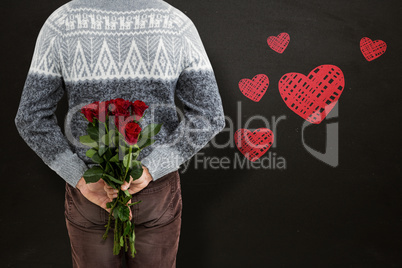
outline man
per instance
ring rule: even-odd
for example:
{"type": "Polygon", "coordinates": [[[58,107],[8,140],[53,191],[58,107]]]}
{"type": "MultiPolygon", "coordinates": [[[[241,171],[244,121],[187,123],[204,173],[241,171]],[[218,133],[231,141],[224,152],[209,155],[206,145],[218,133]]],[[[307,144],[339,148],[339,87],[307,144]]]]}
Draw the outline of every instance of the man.
{"type": "Polygon", "coordinates": [[[224,112],[213,70],[195,25],[185,14],[162,0],[74,0],[62,6],[49,16],[39,34],[15,121],[18,131],[25,141],[50,168],[66,181],[65,211],[66,223],[70,240],[74,267],[120,267],[122,255],[116,256],[112,255],[113,235],[109,235],[107,241],[101,241],[108,215],[106,205],[116,194],[101,181],[87,185],[82,177],[84,172],[95,164],[84,154],[88,148],[78,142],[78,137],[85,135],[86,123],[78,109],[89,103],[117,98],[144,101],[150,108],[141,123],[163,123],[160,132],[154,137],[156,142],[142,150],[137,159],[143,164],[144,172],[140,179],[123,184],[121,189],[128,189],[133,196],[133,202],[141,200],[139,204],[132,206],[132,219],[135,224],[137,254],[135,258],[126,257],[128,267],[175,267],[180,230],[182,203],[178,169],[180,165],[191,158],[225,127],[224,112]],[[65,127],[65,136],[60,130],[54,113],[58,102],[65,92],[68,96],[69,110],[65,127]],[[182,103],[184,112],[179,121],[174,100],[175,94],[182,103]],[[118,25],[109,28],[110,21],[115,21],[118,25]],[[82,24],[82,18],[96,18],[88,19],[82,24]]]}

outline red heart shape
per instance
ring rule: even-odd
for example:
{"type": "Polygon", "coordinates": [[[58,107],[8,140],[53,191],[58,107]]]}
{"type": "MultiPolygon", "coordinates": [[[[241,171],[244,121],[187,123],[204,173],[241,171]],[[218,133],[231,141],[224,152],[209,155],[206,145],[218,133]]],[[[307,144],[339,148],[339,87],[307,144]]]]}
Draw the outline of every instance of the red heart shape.
{"type": "Polygon", "coordinates": [[[245,78],[240,80],[238,84],[239,87],[244,96],[256,102],[260,101],[260,100],[265,93],[269,85],[269,81],[268,77],[264,74],[258,74],[253,77],[252,80],[245,78]]]}
{"type": "Polygon", "coordinates": [[[278,87],[282,98],[290,109],[303,118],[308,121],[315,124],[319,124],[333,108],[343,91],[345,83],[343,73],[337,66],[331,65],[322,65],[317,67],[306,76],[299,73],[287,73],[281,77],[278,87]]]}
{"type": "Polygon", "coordinates": [[[266,128],[258,128],[252,132],[247,129],[238,129],[234,135],[235,143],[237,147],[244,156],[248,159],[253,162],[260,158],[273,144],[274,137],[273,133],[270,129],[266,128]]]}
{"type": "Polygon", "coordinates": [[[288,33],[284,32],[282,33],[280,33],[277,37],[273,36],[269,36],[267,40],[268,45],[270,48],[278,53],[283,53],[283,52],[287,47],[289,43],[290,39],[290,37],[288,33]]]}
{"type": "Polygon", "coordinates": [[[363,55],[366,59],[367,61],[371,61],[379,57],[383,54],[384,54],[387,48],[387,46],[385,42],[381,40],[377,40],[373,41],[369,38],[365,37],[361,39],[360,44],[360,48],[363,55]]]}

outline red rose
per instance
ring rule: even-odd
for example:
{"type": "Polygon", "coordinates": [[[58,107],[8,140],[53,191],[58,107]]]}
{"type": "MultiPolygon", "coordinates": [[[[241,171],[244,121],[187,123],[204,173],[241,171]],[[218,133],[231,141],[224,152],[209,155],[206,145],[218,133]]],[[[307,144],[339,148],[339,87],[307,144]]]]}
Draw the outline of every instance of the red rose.
{"type": "Polygon", "coordinates": [[[133,103],[131,103],[131,108],[134,114],[140,117],[142,117],[144,113],[144,112],[149,106],[144,103],[143,101],[137,100],[133,103]]]}
{"type": "Polygon", "coordinates": [[[120,131],[121,126],[125,124],[126,117],[125,119],[124,115],[114,115],[114,121],[116,128],[120,131]]]}
{"type": "Polygon", "coordinates": [[[138,124],[132,121],[131,121],[121,125],[120,130],[120,132],[124,137],[126,141],[129,145],[133,145],[137,143],[139,135],[142,129],[141,128],[138,124]]]}
{"type": "Polygon", "coordinates": [[[98,117],[98,101],[95,102],[90,104],[89,104],[81,108],[81,113],[84,114],[84,115],[88,121],[92,123],[94,118],[97,117],[98,117]]]}
{"type": "Polygon", "coordinates": [[[108,115],[108,101],[104,102],[100,102],[98,106],[98,115],[97,117],[100,122],[105,123],[108,115]]]}
{"type": "Polygon", "coordinates": [[[125,100],[121,98],[117,98],[117,99],[110,100],[108,104],[110,105],[109,108],[109,109],[113,115],[117,115],[129,116],[129,109],[131,102],[125,100]]]}

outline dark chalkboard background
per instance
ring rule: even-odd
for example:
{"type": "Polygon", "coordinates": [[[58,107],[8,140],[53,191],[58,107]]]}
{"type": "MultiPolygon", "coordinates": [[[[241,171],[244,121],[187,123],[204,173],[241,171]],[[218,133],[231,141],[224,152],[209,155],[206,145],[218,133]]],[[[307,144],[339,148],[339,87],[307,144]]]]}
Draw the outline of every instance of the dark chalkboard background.
{"type": "MultiPolygon", "coordinates": [[[[181,173],[184,206],[181,239],[176,267],[206,268],[225,267],[401,267],[402,233],[401,130],[401,109],[399,103],[401,96],[401,30],[400,25],[401,5],[399,1],[307,0],[302,1],[228,0],[169,0],[168,2],[186,13],[196,25],[215,71],[227,118],[235,123],[231,130],[219,133],[215,140],[221,144],[233,139],[233,131],[243,127],[247,119],[258,114],[267,118],[285,116],[275,131],[276,145],[268,151],[284,158],[286,162],[286,170],[247,168],[212,169],[195,168],[194,158],[189,163],[189,168],[181,173]],[[282,75],[289,72],[308,73],[321,64],[332,64],[341,68],[345,77],[345,88],[338,102],[339,116],[305,129],[306,144],[324,153],[326,124],[331,122],[339,125],[339,165],[334,168],[313,157],[304,147],[301,138],[303,119],[287,108],[278,91],[278,82],[282,75]],[[241,94],[238,85],[239,79],[250,78],[262,72],[270,78],[270,86],[261,101],[253,102],[241,94]],[[359,43],[362,36],[385,41],[388,47],[384,55],[371,62],[366,61],[360,51],[359,43]],[[282,55],[272,51],[267,44],[267,37],[283,32],[290,33],[290,44],[282,55]]],[[[0,4],[2,10],[1,23],[1,132],[1,160],[0,267],[71,267],[70,247],[64,220],[64,181],[44,164],[19,136],[14,125],[14,119],[40,27],[53,11],[67,1],[60,0],[9,1],[3,0],[0,4]]],[[[211,145],[200,151],[199,157],[227,157],[233,162],[236,155],[243,157],[232,143],[221,150],[211,145]]],[[[57,113],[61,126],[67,108],[65,97],[58,107],[57,113]]],[[[262,120],[254,120],[247,126],[250,130],[266,126],[262,120]]]]}

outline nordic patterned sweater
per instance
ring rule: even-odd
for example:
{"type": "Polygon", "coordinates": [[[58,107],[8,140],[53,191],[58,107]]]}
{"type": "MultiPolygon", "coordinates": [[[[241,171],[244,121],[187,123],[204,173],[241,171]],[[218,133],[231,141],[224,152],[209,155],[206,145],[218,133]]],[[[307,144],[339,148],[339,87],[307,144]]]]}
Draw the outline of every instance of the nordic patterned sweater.
{"type": "Polygon", "coordinates": [[[154,136],[155,143],[143,149],[137,158],[149,171],[154,180],[178,169],[180,165],[191,158],[225,127],[223,107],[213,70],[195,25],[183,12],[161,0],[73,0],[58,8],[47,18],[38,35],[30,67],[23,90],[15,121],[19,133],[28,145],[44,162],[70,185],[75,187],[85,171],[95,164],[85,154],[88,147],[80,144],[79,137],[86,134],[87,122],[80,113],[80,108],[89,103],[117,98],[122,98],[132,101],[143,100],[149,107],[141,122],[142,128],[150,123],[163,123],[160,132],[154,136]],[[68,101],[68,112],[66,116],[63,133],[57,123],[55,112],[57,104],[66,92],[68,101]],[[182,104],[182,109],[177,109],[174,100],[175,94],[182,104]]]}

